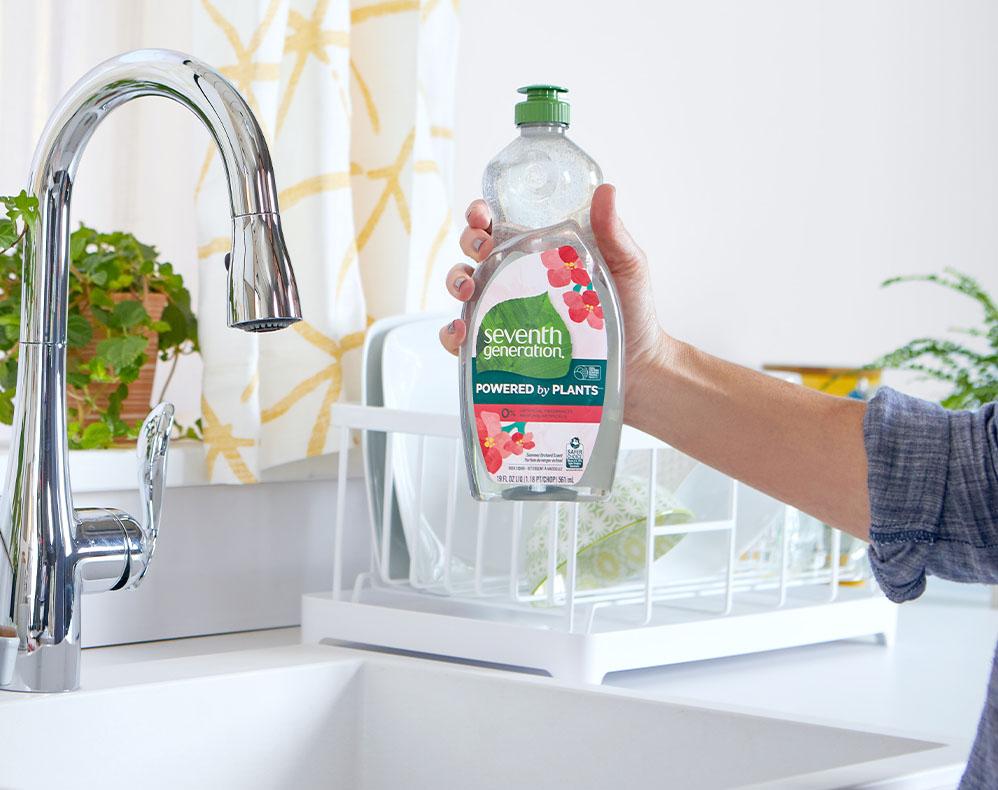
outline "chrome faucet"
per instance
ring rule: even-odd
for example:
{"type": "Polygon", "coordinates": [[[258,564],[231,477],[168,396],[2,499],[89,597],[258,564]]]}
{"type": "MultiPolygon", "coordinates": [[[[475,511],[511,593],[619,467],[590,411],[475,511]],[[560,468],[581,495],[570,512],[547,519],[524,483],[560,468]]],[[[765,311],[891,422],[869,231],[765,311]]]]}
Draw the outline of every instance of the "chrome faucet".
{"type": "Polygon", "coordinates": [[[50,118],[36,149],[28,188],[39,200],[38,220],[31,225],[24,260],[16,406],[5,490],[0,507],[0,634],[16,633],[19,644],[13,667],[0,672],[0,689],[47,692],[73,690],[79,686],[81,635],[81,593],[133,588],[142,580],[152,558],[159,526],[173,408],[169,403],[157,405],[143,424],[138,442],[139,482],[143,510],[138,518],[113,509],[74,509],[67,461],[66,382],[70,202],[78,163],[90,136],[108,113],[133,98],[159,95],[179,102],[200,118],[217,144],[228,182],[233,228],[232,252],[224,258],[228,272],[227,325],[252,332],[282,329],[301,319],[298,293],[282,233],[270,154],[263,134],[246,101],[218,71],[184,54],[160,50],[143,50],[125,54],[99,65],[69,90],[50,118]]]}

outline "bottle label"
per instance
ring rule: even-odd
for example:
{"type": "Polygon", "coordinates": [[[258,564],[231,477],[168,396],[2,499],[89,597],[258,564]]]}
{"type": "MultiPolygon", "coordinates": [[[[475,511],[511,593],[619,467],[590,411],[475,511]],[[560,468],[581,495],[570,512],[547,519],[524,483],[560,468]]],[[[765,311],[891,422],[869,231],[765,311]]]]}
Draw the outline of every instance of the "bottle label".
{"type": "Polygon", "coordinates": [[[602,415],[606,383],[607,337],[602,307],[588,272],[574,246],[562,246],[541,252],[509,257],[484,288],[473,325],[472,392],[478,440],[484,463],[492,480],[502,485],[573,485],[581,480],[594,447],[602,415]]]}

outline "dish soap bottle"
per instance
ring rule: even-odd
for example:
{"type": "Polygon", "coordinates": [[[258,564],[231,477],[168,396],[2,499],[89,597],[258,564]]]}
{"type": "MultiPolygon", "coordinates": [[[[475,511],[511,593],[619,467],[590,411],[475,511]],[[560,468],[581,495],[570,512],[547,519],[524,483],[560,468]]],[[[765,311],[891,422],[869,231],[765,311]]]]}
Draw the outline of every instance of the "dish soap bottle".
{"type": "Polygon", "coordinates": [[[568,137],[569,105],[559,96],[567,90],[551,85],[533,85],[518,89],[527,97],[514,108],[520,135],[489,163],[483,177],[483,193],[493,220],[494,252],[475,270],[475,297],[465,304],[463,316],[470,333],[460,355],[461,401],[465,453],[472,495],[477,499],[580,501],[606,499],[612,487],[622,424],[623,398],[623,329],[616,290],[592,234],[588,212],[593,194],[603,178],[599,166],[568,137]]]}

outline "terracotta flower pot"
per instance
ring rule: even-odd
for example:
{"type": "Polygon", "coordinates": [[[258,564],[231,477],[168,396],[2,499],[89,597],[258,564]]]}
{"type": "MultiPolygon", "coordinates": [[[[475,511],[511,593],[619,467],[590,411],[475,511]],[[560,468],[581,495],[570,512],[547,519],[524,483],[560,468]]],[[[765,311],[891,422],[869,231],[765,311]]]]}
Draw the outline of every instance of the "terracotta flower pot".
{"type": "MultiPolygon", "coordinates": [[[[148,360],[141,369],[138,378],[128,386],[129,392],[121,407],[120,418],[126,422],[131,423],[144,419],[149,412],[153,395],[153,387],[158,351],[158,334],[151,331],[145,334],[149,342],[146,351],[148,360]]],[[[143,299],[143,306],[154,321],[159,321],[168,301],[164,294],[150,293],[143,299]]],[[[109,396],[117,388],[116,384],[91,384],[90,389],[101,413],[107,408],[109,396]]],[[[90,344],[77,353],[84,359],[91,359],[96,353],[96,347],[102,338],[95,338],[90,344]]],[[[67,390],[68,406],[73,407],[75,401],[82,399],[82,395],[77,388],[69,386],[67,390]]],[[[116,303],[134,298],[127,294],[113,294],[112,298],[116,303]]],[[[97,414],[86,416],[81,423],[85,426],[97,421],[97,414]]]]}

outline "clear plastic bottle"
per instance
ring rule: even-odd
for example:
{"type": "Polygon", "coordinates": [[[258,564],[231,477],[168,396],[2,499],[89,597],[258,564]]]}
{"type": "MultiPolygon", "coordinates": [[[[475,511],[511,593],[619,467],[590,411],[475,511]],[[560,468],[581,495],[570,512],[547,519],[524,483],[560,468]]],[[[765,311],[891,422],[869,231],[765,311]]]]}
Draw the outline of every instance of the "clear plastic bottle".
{"type": "Polygon", "coordinates": [[[555,86],[534,85],[519,89],[528,99],[516,105],[515,119],[521,134],[488,164],[483,177],[483,193],[493,217],[494,253],[475,270],[476,296],[465,305],[463,316],[470,332],[461,354],[461,400],[467,466],[472,494],[478,499],[581,501],[607,498],[613,482],[623,416],[623,329],[616,290],[592,236],[589,219],[590,201],[603,176],[597,163],[567,137],[569,105],[558,96],[566,90],[555,86]]]}

